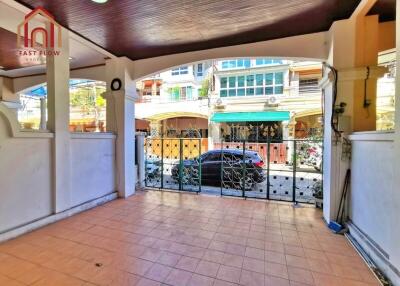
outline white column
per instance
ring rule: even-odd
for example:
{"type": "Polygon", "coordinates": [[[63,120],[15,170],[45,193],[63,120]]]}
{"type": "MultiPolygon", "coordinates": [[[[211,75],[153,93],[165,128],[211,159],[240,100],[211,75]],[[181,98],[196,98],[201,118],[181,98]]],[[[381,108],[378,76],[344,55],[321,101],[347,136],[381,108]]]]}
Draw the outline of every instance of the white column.
{"type": "MultiPolygon", "coordinates": [[[[400,184],[400,170],[398,158],[400,158],[400,67],[400,5],[400,1],[397,1],[396,18],[396,68],[397,66],[396,76],[395,115],[395,157],[393,159],[397,166],[394,170],[394,174],[396,190],[392,192],[394,196],[393,199],[393,206],[397,211],[397,216],[392,216],[390,225],[394,226],[398,226],[398,219],[400,216],[400,192],[398,191],[398,187],[400,184]]],[[[399,268],[400,262],[400,247],[398,247],[398,242],[395,238],[400,237],[400,227],[394,227],[391,229],[393,238],[392,241],[393,245],[391,248],[394,252],[391,256],[393,260],[393,264],[399,268]]]]}
{"type": "Polygon", "coordinates": [[[47,56],[46,60],[47,70],[48,111],[48,124],[47,128],[54,133],[53,146],[52,162],[53,196],[54,212],[57,213],[65,210],[70,207],[70,144],[69,121],[69,76],[70,72],[69,59],[69,39],[67,30],[62,29],[62,47],[56,49],[60,50],[60,54],[55,56],[47,56]]]}
{"type": "Polygon", "coordinates": [[[144,188],[145,186],[145,152],[144,154],[145,148],[145,133],[143,132],[140,132],[136,133],[136,145],[137,143],[136,150],[137,159],[138,177],[138,184],[140,188],[144,188]]]}
{"type": "Polygon", "coordinates": [[[40,120],[40,130],[46,130],[47,128],[47,114],[46,110],[47,108],[46,98],[42,97],[40,99],[40,115],[41,113],[40,120]]]}
{"type": "Polygon", "coordinates": [[[116,163],[117,189],[120,197],[127,197],[135,193],[135,183],[136,179],[135,168],[135,119],[134,102],[136,98],[136,88],[135,83],[132,79],[130,72],[129,65],[130,60],[126,58],[111,59],[106,61],[107,91],[107,130],[112,131],[117,134],[116,147],[116,163]],[[111,81],[116,78],[120,79],[121,83],[121,88],[115,91],[111,90],[111,81]]]}

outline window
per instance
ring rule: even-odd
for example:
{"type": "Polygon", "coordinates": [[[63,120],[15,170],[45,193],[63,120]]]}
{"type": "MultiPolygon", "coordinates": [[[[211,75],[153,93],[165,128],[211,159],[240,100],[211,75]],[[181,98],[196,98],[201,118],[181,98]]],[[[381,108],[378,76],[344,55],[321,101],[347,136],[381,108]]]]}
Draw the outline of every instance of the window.
{"type": "Polygon", "coordinates": [[[209,154],[203,154],[201,160],[203,162],[210,162],[221,161],[221,154],[218,150],[217,152],[207,153],[209,154]]]}
{"type": "Polygon", "coordinates": [[[170,95],[170,99],[171,101],[188,100],[192,100],[193,98],[193,94],[192,90],[193,90],[191,86],[182,87],[176,86],[178,87],[170,88],[169,91],[170,95]]]}
{"type": "Polygon", "coordinates": [[[236,86],[240,87],[244,87],[245,85],[245,77],[243,76],[238,76],[238,85],[236,86]]]}
{"type": "Polygon", "coordinates": [[[223,69],[227,69],[244,68],[248,68],[251,66],[251,62],[250,59],[237,59],[235,60],[222,61],[221,64],[221,68],[223,69]]]}
{"type": "Polygon", "coordinates": [[[236,86],[236,77],[229,77],[229,88],[232,88],[236,86]]]}
{"type": "Polygon", "coordinates": [[[257,74],[256,77],[256,85],[259,86],[263,86],[263,78],[264,78],[263,74],[257,74]]]}
{"type": "Polygon", "coordinates": [[[262,65],[274,65],[283,64],[283,61],[279,59],[263,59],[258,58],[257,60],[256,58],[256,64],[257,66],[262,65]]]}
{"type": "Polygon", "coordinates": [[[254,75],[250,75],[246,76],[246,82],[247,86],[254,86],[254,75]]]}
{"type": "Polygon", "coordinates": [[[173,76],[180,75],[188,74],[188,66],[183,66],[172,70],[171,73],[173,76]]]}
{"type": "Polygon", "coordinates": [[[221,77],[220,81],[221,85],[220,94],[221,97],[242,96],[251,96],[255,95],[259,96],[266,95],[279,94],[283,94],[284,90],[283,86],[284,82],[284,76],[283,72],[274,72],[276,73],[257,74],[253,74],[242,76],[221,77]]]}
{"type": "Polygon", "coordinates": [[[197,64],[197,76],[203,76],[203,65],[204,64],[201,63],[197,64]]]}
{"type": "Polygon", "coordinates": [[[226,88],[227,86],[227,78],[226,77],[222,77],[221,80],[221,88],[226,88]]]}
{"type": "Polygon", "coordinates": [[[300,93],[315,92],[319,92],[320,90],[318,84],[318,79],[316,78],[312,78],[314,79],[300,79],[299,82],[299,91],[300,93]]]}

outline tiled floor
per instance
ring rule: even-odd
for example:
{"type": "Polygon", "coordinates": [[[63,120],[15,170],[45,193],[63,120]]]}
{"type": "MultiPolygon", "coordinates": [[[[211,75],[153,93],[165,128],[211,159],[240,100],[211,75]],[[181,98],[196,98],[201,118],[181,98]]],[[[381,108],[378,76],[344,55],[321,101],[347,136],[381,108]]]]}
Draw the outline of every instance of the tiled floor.
{"type": "Polygon", "coordinates": [[[270,286],[337,285],[344,286],[379,285],[364,263],[343,236],[331,234],[324,225],[320,211],[310,207],[293,208],[291,204],[204,196],[151,191],[137,195],[125,200],[117,200],[46,227],[0,245],[0,286],[27,285],[48,285],[52,286],[75,285],[135,285],[218,286],[239,285],[270,286]]]}

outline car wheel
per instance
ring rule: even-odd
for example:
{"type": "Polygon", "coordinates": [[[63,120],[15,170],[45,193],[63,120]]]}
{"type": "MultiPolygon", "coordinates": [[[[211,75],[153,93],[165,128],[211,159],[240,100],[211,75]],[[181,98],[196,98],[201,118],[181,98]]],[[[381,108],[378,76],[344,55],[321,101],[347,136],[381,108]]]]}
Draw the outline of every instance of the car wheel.
{"type": "Polygon", "coordinates": [[[242,190],[244,186],[245,191],[248,191],[252,189],[254,185],[254,183],[252,177],[253,176],[247,175],[245,178],[241,177],[240,179],[240,183],[239,185],[242,190]]]}

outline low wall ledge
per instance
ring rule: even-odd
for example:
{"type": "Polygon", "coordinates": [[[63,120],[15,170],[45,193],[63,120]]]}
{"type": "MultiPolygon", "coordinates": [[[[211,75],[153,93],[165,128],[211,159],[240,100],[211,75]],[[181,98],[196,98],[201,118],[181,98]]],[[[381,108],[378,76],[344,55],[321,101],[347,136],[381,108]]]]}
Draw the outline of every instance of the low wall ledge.
{"type": "Polygon", "coordinates": [[[347,136],[349,140],[354,141],[390,141],[394,142],[394,131],[367,131],[363,132],[355,132],[347,136]]]}
{"type": "Polygon", "coordinates": [[[33,130],[21,130],[15,134],[14,133],[14,137],[19,138],[54,138],[54,133],[52,133],[47,131],[33,130]]]}
{"type": "Polygon", "coordinates": [[[116,137],[116,135],[112,133],[109,132],[105,133],[92,133],[75,132],[71,133],[71,139],[115,139],[116,137]]]}

